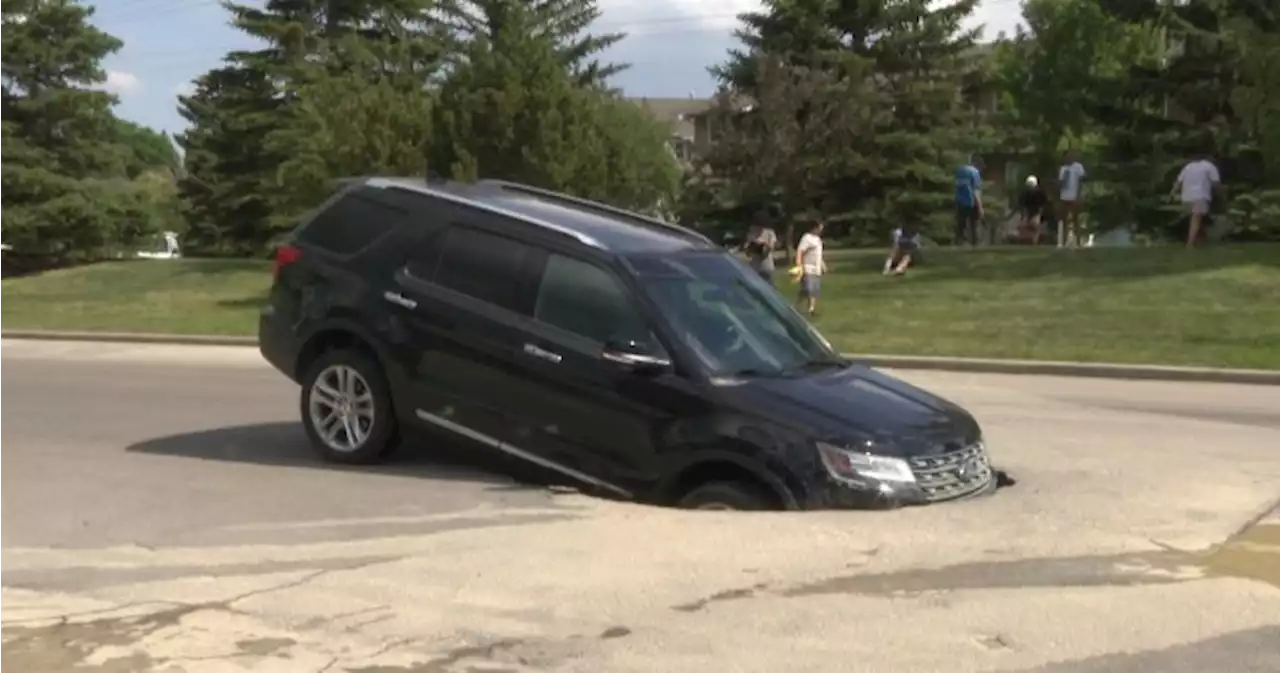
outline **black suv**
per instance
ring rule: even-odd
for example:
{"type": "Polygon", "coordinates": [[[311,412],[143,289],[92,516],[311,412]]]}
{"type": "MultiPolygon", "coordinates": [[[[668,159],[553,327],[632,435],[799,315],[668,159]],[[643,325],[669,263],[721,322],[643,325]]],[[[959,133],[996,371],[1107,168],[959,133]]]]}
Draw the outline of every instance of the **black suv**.
{"type": "Polygon", "coordinates": [[[452,183],[410,178],[365,178],[351,181],[319,208],[277,252],[274,285],[260,320],[260,350],[275,367],[301,384],[301,414],[306,433],[325,458],[346,463],[367,463],[383,457],[411,427],[441,431],[534,464],[597,492],[650,502],[711,509],[879,507],[947,500],[992,491],[996,481],[978,425],[969,413],[946,400],[841,357],[780,293],[725,250],[695,231],[605,205],[508,182],[452,183]]]}

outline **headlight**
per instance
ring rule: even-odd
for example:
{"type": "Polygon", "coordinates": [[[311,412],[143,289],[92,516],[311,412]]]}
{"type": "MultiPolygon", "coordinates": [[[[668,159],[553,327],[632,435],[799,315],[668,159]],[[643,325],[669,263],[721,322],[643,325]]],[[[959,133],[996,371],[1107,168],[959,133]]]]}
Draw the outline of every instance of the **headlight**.
{"type": "Polygon", "coordinates": [[[915,483],[915,477],[906,461],[895,458],[856,452],[819,441],[817,445],[823,464],[830,473],[837,478],[852,479],[864,478],[885,481],[915,483]]]}

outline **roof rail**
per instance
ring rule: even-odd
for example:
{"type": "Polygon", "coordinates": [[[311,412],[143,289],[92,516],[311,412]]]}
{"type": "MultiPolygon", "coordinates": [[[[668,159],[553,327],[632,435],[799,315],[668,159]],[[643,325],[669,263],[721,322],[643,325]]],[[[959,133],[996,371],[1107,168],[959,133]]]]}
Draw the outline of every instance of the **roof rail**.
{"type": "Polygon", "coordinates": [[[369,186],[382,189],[391,188],[408,190],[436,197],[445,200],[522,221],[573,238],[579,242],[592,247],[604,249],[603,245],[593,237],[547,221],[465,197],[447,190],[440,189],[421,178],[403,178],[371,177],[363,181],[369,186]]]}
{"type": "Polygon", "coordinates": [[[647,225],[660,227],[674,233],[708,244],[715,245],[709,238],[693,229],[625,209],[616,207],[600,202],[577,197],[554,191],[514,182],[492,179],[484,179],[478,184],[493,186],[570,203],[587,208],[605,212],[647,225]]]}

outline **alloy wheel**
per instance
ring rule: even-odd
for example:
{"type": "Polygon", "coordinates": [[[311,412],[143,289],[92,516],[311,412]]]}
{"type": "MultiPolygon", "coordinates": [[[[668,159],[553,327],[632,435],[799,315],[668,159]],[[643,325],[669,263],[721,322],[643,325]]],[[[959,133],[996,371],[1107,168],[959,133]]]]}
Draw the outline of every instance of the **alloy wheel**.
{"type": "Polygon", "coordinates": [[[358,450],[367,441],[374,426],[375,418],[375,407],[373,393],[367,381],[356,369],[347,365],[335,364],[323,369],[315,379],[309,392],[308,405],[310,421],[319,438],[334,451],[345,453],[358,450]]]}

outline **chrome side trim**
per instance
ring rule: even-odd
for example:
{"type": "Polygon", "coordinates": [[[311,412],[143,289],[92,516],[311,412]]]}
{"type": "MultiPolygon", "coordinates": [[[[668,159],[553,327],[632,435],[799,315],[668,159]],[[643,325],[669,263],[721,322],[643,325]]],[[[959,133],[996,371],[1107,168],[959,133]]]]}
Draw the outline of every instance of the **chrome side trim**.
{"type": "Polygon", "coordinates": [[[365,183],[369,186],[382,189],[391,188],[405,189],[496,214],[515,219],[571,237],[586,245],[600,249],[604,249],[603,245],[594,238],[559,225],[513,211],[462,197],[443,190],[436,189],[424,182],[420,184],[407,180],[399,180],[384,178],[371,178],[365,183]]]}
{"type": "Polygon", "coordinates": [[[487,435],[418,408],[415,413],[420,419],[526,461],[560,473],[585,483],[591,484],[628,498],[634,497],[632,493],[620,487],[598,479],[574,469],[536,455],[487,435]]]}

